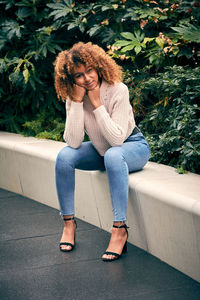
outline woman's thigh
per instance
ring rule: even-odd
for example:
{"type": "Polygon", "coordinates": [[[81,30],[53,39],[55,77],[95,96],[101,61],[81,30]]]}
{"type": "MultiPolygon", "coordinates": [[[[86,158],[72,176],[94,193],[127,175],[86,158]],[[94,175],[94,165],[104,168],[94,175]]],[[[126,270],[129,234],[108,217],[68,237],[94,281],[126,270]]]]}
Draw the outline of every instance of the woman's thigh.
{"type": "Polygon", "coordinates": [[[127,164],[130,173],[131,172],[137,171],[142,169],[148,161],[149,159],[150,153],[150,149],[147,143],[143,141],[131,141],[129,142],[125,142],[121,147],[121,149],[122,155],[127,164]]]}
{"type": "Polygon", "coordinates": [[[58,155],[58,158],[64,162],[66,162],[73,168],[83,170],[103,170],[105,169],[104,164],[103,157],[100,156],[94,147],[91,142],[83,142],[79,148],[72,148],[68,146],[62,149],[58,155]]]}

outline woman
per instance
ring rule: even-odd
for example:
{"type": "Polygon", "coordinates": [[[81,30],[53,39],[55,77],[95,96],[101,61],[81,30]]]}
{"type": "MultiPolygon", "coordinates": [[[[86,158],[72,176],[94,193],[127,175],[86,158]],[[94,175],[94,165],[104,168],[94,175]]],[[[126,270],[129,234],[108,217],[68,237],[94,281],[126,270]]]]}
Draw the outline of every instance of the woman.
{"type": "Polygon", "coordinates": [[[62,215],[64,220],[64,228],[62,237],[60,243],[60,250],[65,252],[72,251],[75,245],[75,239],[76,223],[74,219],[74,201],[75,169],[88,170],[105,170],[107,174],[112,202],[113,214],[113,225],[111,237],[108,247],[101,258],[105,261],[113,261],[121,257],[122,253],[126,252],[128,235],[127,226],[125,223],[128,198],[128,182],[129,172],[136,171],[142,169],[149,159],[150,150],[148,144],[140,131],[135,124],[133,112],[129,100],[129,94],[127,86],[121,82],[122,72],[121,67],[98,46],[91,43],[83,43],[79,42],[73,46],[70,50],[62,51],[55,60],[55,86],[58,97],[61,97],[63,101],[66,101],[66,124],[64,134],[64,139],[68,145],[59,152],[56,162],[56,187],[62,215]],[[85,133],[86,132],[91,140],[88,142],[83,142],[85,133]]]}

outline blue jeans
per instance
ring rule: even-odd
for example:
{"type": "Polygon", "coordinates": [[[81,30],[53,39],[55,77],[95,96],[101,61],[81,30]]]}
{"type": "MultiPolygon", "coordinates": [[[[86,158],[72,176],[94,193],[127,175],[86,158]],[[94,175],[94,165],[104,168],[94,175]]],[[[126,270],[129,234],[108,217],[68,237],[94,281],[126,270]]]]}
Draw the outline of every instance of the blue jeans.
{"type": "Polygon", "coordinates": [[[100,156],[91,142],[83,142],[79,148],[75,149],[68,146],[63,148],[58,154],[56,161],[56,166],[55,168],[57,193],[60,205],[61,215],[74,215],[74,200],[75,178],[75,169],[86,170],[105,170],[107,174],[109,185],[113,211],[114,221],[125,221],[128,201],[129,177],[129,172],[137,171],[142,169],[148,161],[150,153],[149,147],[142,133],[138,133],[134,135],[132,135],[120,146],[112,147],[107,150],[104,156],[100,156]]]}

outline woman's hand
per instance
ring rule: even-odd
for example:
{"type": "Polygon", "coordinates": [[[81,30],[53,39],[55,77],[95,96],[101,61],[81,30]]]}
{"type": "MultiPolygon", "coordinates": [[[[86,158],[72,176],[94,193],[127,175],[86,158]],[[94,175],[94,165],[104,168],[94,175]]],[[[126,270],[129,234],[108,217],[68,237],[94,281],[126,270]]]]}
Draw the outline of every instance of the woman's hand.
{"type": "Polygon", "coordinates": [[[75,102],[79,102],[80,103],[82,102],[86,92],[86,89],[76,84],[74,84],[73,87],[73,95],[71,100],[75,102]]]}
{"type": "Polygon", "coordinates": [[[100,85],[98,85],[92,90],[88,90],[87,93],[90,100],[90,101],[95,109],[102,105],[100,98],[100,85]]]}

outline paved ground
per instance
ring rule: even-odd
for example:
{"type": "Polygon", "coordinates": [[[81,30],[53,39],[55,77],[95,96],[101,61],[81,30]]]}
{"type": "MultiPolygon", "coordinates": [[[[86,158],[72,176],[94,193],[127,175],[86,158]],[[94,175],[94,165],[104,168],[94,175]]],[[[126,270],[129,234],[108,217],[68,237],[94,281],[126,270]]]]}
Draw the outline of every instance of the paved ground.
{"type": "Polygon", "coordinates": [[[200,284],[152,256],[132,245],[128,245],[128,254],[121,259],[113,263],[105,263],[100,258],[107,245],[110,234],[78,219],[77,238],[77,245],[74,251],[70,253],[59,252],[58,245],[62,229],[62,223],[57,210],[51,208],[13,193],[0,189],[0,300],[7,300],[13,299],[18,300],[52,300],[62,299],[79,300],[98,300],[102,299],[115,300],[121,299],[156,300],[165,299],[182,300],[187,299],[193,300],[200,299],[200,284]]]}

